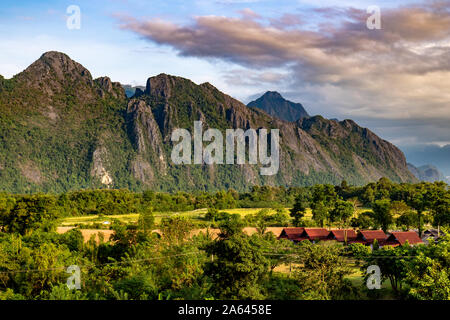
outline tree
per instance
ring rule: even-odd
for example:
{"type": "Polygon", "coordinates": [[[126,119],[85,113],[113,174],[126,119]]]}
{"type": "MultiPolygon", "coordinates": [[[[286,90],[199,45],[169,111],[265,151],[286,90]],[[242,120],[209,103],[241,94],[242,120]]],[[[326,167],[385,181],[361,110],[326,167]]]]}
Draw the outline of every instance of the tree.
{"type": "Polygon", "coordinates": [[[396,224],[397,226],[402,228],[403,231],[407,231],[411,229],[411,227],[416,226],[417,224],[416,219],[417,221],[417,216],[415,212],[411,211],[405,213],[396,219],[396,224]]]}
{"type": "Polygon", "coordinates": [[[329,208],[325,206],[323,202],[321,201],[319,202],[314,204],[312,212],[313,214],[313,220],[316,221],[322,228],[324,225],[325,221],[327,221],[329,217],[329,208]]]}
{"type": "Polygon", "coordinates": [[[417,257],[407,263],[407,272],[404,281],[410,286],[408,293],[409,297],[422,300],[450,300],[450,294],[450,237],[448,235],[436,244],[430,244],[426,246],[419,246],[417,249],[417,257]]]}
{"type": "Polygon", "coordinates": [[[214,261],[208,263],[205,269],[205,273],[209,276],[213,283],[212,290],[213,296],[222,299],[236,299],[240,300],[247,299],[261,299],[264,297],[262,293],[262,281],[266,277],[269,265],[269,262],[264,255],[263,250],[264,246],[259,236],[254,235],[250,237],[242,233],[237,233],[227,238],[223,238],[210,244],[207,248],[207,252],[214,256],[214,261]]]}
{"type": "Polygon", "coordinates": [[[441,226],[446,226],[446,227],[450,226],[450,194],[448,191],[444,196],[437,198],[432,207],[433,220],[433,224],[439,228],[441,226]]]}
{"type": "Polygon", "coordinates": [[[407,201],[408,205],[415,209],[417,213],[417,220],[416,220],[420,238],[422,236],[423,222],[423,213],[430,205],[429,201],[429,197],[427,197],[427,183],[421,183],[416,185],[412,186],[408,189],[407,201]]]}
{"type": "Polygon", "coordinates": [[[147,207],[144,211],[139,214],[138,223],[139,228],[145,235],[149,235],[152,231],[154,226],[154,219],[153,212],[151,207],[147,207]]]}
{"type": "Polygon", "coordinates": [[[162,234],[162,237],[164,241],[170,244],[174,244],[178,245],[184,242],[189,236],[193,228],[193,224],[186,218],[178,216],[174,216],[176,217],[163,218],[160,225],[160,229],[162,234]]]}
{"type": "MultiPolygon", "coordinates": [[[[350,219],[353,215],[354,211],[354,207],[353,203],[349,201],[337,200],[337,201],[334,208],[333,209],[330,213],[330,217],[331,221],[336,222],[342,227],[347,228],[350,219]]],[[[344,234],[344,243],[347,244],[347,230],[345,228],[344,234]]]]}
{"type": "Polygon", "coordinates": [[[374,227],[375,223],[374,219],[372,217],[373,214],[370,212],[363,212],[357,217],[352,218],[350,223],[353,228],[365,229],[369,229],[374,227]]]}
{"type": "Polygon", "coordinates": [[[352,272],[347,263],[342,255],[344,250],[342,246],[336,245],[329,246],[315,245],[307,242],[297,247],[298,261],[302,266],[295,268],[294,276],[303,290],[303,299],[316,299],[323,300],[347,298],[354,293],[354,289],[351,284],[345,277],[352,272]]]}
{"type": "Polygon", "coordinates": [[[262,209],[256,213],[255,226],[257,230],[258,234],[262,235],[266,232],[268,225],[269,220],[270,222],[270,216],[269,214],[270,210],[268,209],[262,209]]]}
{"type": "Polygon", "coordinates": [[[361,270],[365,272],[370,265],[375,265],[379,266],[381,273],[382,281],[389,280],[393,290],[397,295],[402,288],[407,272],[407,261],[412,254],[409,244],[397,247],[385,246],[380,249],[372,250],[370,255],[363,258],[366,260],[366,264],[362,266],[361,270]]]}
{"type": "Polygon", "coordinates": [[[381,226],[382,230],[385,232],[387,232],[389,228],[392,224],[394,220],[391,211],[391,204],[390,200],[386,199],[381,199],[383,200],[376,200],[373,205],[372,210],[373,210],[373,214],[372,216],[376,223],[381,226]]]}
{"type": "Polygon", "coordinates": [[[208,208],[208,210],[206,214],[205,213],[205,218],[206,220],[215,222],[217,218],[219,215],[219,210],[215,208],[208,208]]]}
{"type": "Polygon", "coordinates": [[[391,206],[391,211],[395,218],[400,216],[406,213],[411,211],[411,208],[402,200],[398,201],[392,201],[391,206]]]}
{"type": "Polygon", "coordinates": [[[309,200],[307,195],[306,192],[300,192],[296,197],[294,205],[292,209],[290,209],[290,215],[293,219],[293,225],[297,227],[301,225],[301,220],[304,216],[309,205],[309,200]]]}
{"type": "Polygon", "coordinates": [[[3,224],[6,231],[12,233],[16,232],[24,235],[36,229],[43,228],[49,231],[56,229],[56,221],[58,218],[58,214],[55,207],[56,200],[54,197],[46,195],[33,195],[31,196],[24,196],[16,200],[14,206],[9,213],[3,215],[3,224]]]}

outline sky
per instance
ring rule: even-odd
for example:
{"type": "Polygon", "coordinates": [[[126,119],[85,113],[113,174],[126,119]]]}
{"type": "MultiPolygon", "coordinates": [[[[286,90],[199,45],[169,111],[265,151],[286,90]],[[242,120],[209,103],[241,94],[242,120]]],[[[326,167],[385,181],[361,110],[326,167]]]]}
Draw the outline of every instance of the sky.
{"type": "MultiPolygon", "coordinates": [[[[450,138],[450,0],[425,1],[385,0],[356,1],[318,0],[206,0],[186,1],[178,0],[156,1],[131,0],[61,1],[18,1],[2,0],[0,4],[0,74],[8,78],[22,71],[45,52],[53,50],[64,52],[90,70],[94,77],[107,76],[124,84],[144,85],[148,77],[163,73],[186,77],[197,83],[209,82],[222,91],[246,103],[268,91],[278,91],[287,99],[302,103],[310,115],[320,114],[328,118],[351,119],[401,148],[408,158],[417,159],[433,164],[433,159],[416,157],[414,153],[432,146],[440,157],[448,155],[450,138]],[[80,8],[80,29],[67,28],[67,20],[73,14],[66,9],[73,4],[80,8]],[[367,9],[374,5],[379,8],[381,29],[369,29],[366,24],[374,12],[367,9]]],[[[450,176],[450,168],[445,174],[450,176]]]]}

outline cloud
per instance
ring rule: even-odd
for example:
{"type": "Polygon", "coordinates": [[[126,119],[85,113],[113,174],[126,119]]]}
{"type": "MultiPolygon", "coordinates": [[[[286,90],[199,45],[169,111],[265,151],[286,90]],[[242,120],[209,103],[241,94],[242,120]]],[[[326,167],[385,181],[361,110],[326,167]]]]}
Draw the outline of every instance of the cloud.
{"type": "MultiPolygon", "coordinates": [[[[310,12],[284,14],[277,18],[264,18],[252,11],[242,12],[242,17],[208,16],[195,17],[191,24],[182,25],[159,19],[139,20],[132,17],[121,17],[121,28],[135,33],[149,41],[175,49],[179,55],[224,61],[239,66],[224,77],[228,84],[234,83],[236,88],[248,87],[272,88],[282,84],[291,99],[303,102],[312,109],[312,114],[321,113],[343,118],[350,118],[374,123],[375,127],[383,127],[383,121],[402,120],[413,122],[424,121],[438,131],[440,141],[444,135],[450,136],[450,50],[450,1],[428,1],[423,3],[392,8],[381,9],[382,30],[369,30],[366,26],[366,21],[370,14],[361,9],[344,7],[315,8],[310,12]]],[[[380,135],[405,142],[411,132],[406,126],[397,134],[385,128],[380,135]]],[[[438,141],[429,135],[427,130],[427,138],[431,141],[438,141]]],[[[418,135],[416,141],[424,141],[418,135]]]]}

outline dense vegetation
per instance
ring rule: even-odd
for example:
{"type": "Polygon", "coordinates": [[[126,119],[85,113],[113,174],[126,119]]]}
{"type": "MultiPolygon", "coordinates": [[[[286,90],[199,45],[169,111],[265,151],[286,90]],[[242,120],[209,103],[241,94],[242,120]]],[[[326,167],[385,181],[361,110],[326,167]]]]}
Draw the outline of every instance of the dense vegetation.
{"type": "Polygon", "coordinates": [[[125,190],[87,190],[55,195],[44,194],[26,195],[0,194],[0,299],[372,299],[380,298],[383,290],[367,290],[365,283],[357,284],[350,280],[357,264],[364,275],[368,265],[380,266],[383,282],[390,284],[394,297],[413,299],[450,299],[449,261],[450,237],[442,237],[439,242],[411,247],[407,245],[396,247],[371,248],[358,244],[345,246],[331,242],[312,244],[306,241],[296,245],[286,240],[278,240],[265,229],[272,225],[286,226],[311,224],[344,227],[352,225],[363,228],[422,228],[427,223],[448,231],[450,220],[450,194],[444,183],[396,184],[382,178],[379,182],[360,187],[351,187],[344,182],[337,186],[321,185],[305,188],[253,187],[250,193],[238,193],[232,190],[214,193],[178,194],[157,193],[150,191],[135,193],[125,190]],[[110,227],[115,231],[111,242],[97,241],[93,238],[85,243],[78,228],[63,234],[54,232],[59,219],[65,216],[101,214],[122,214],[132,212],[139,213],[137,224],[127,224],[117,221],[110,227]],[[191,237],[194,222],[178,215],[170,215],[156,224],[152,210],[173,211],[191,210],[197,208],[210,208],[204,218],[220,227],[220,235],[215,240],[209,233],[191,237]],[[275,208],[275,214],[265,210],[243,217],[225,213],[223,209],[249,206],[275,208]],[[70,275],[66,271],[70,265],[79,265],[81,273],[81,288],[70,290],[65,283],[70,275]],[[242,231],[244,226],[256,226],[257,232],[250,236],[242,231]],[[354,217],[354,210],[360,206],[368,208],[354,217]],[[311,207],[312,219],[307,220],[304,215],[311,207]],[[291,217],[282,211],[284,207],[291,207],[291,217]],[[290,270],[282,273],[283,265],[290,270]],[[160,229],[160,235],[151,231],[160,229]]]}
{"type": "Polygon", "coordinates": [[[251,185],[309,186],[319,183],[338,184],[342,179],[361,185],[382,175],[398,182],[414,182],[415,178],[407,168],[405,157],[396,147],[350,120],[334,121],[319,116],[288,123],[269,116],[260,110],[248,107],[206,83],[198,85],[187,79],[162,74],[148,79],[148,86],[137,96],[128,99],[123,88],[106,77],[93,79],[89,71],[63,53],[47,52],[25,70],[10,79],[0,79],[0,189],[12,193],[57,193],[108,186],[117,189],[123,188],[135,191],[152,190],[170,192],[216,191],[233,188],[241,192],[248,191],[251,185]],[[228,128],[280,129],[280,169],[275,176],[263,176],[259,174],[260,164],[236,166],[219,165],[209,166],[174,165],[170,159],[172,149],[171,134],[176,128],[186,128],[192,132],[193,122],[200,120],[204,123],[204,128],[217,128],[224,134],[228,128]]]}

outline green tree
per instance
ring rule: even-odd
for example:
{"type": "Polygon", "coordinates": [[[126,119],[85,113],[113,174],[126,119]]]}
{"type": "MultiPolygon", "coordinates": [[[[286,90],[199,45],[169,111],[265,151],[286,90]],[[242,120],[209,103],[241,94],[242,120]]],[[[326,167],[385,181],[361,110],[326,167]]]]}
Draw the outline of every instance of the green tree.
{"type": "MultiPolygon", "coordinates": [[[[348,227],[350,218],[353,216],[354,210],[354,205],[353,203],[349,201],[337,200],[335,206],[331,212],[330,213],[330,217],[331,221],[336,222],[340,225],[340,227],[346,228],[348,227]]],[[[347,244],[347,229],[345,229],[344,234],[344,243],[347,244]]]]}
{"type": "Polygon", "coordinates": [[[319,202],[314,204],[312,211],[313,216],[313,220],[317,222],[321,228],[322,227],[323,227],[326,221],[328,220],[329,216],[329,208],[321,201],[319,202]]]}
{"type": "Polygon", "coordinates": [[[372,216],[376,223],[381,227],[384,232],[387,232],[390,226],[393,224],[394,220],[391,211],[391,204],[390,200],[386,199],[381,199],[383,200],[376,200],[372,206],[373,214],[372,216]]]}
{"type": "Polygon", "coordinates": [[[176,244],[178,245],[184,242],[189,236],[193,228],[193,224],[188,219],[183,217],[175,216],[176,217],[163,218],[160,225],[160,228],[162,235],[163,240],[171,244],[176,244]]]}
{"type": "Polygon", "coordinates": [[[426,246],[419,246],[417,249],[417,256],[415,259],[408,261],[405,282],[409,287],[408,294],[411,298],[423,300],[450,300],[450,237],[448,235],[436,244],[430,244],[426,246]]]}
{"type": "Polygon", "coordinates": [[[403,246],[394,247],[390,246],[385,246],[376,250],[372,250],[371,254],[366,259],[366,264],[361,268],[364,273],[369,265],[376,265],[380,267],[382,278],[382,282],[388,279],[395,293],[399,294],[404,282],[407,272],[407,262],[413,254],[413,253],[408,243],[403,246]]]}
{"type": "Polygon", "coordinates": [[[302,244],[297,248],[298,262],[302,264],[295,269],[294,276],[301,287],[303,292],[302,299],[317,299],[321,300],[340,299],[345,299],[353,296],[355,290],[349,281],[344,278],[352,272],[343,256],[343,247],[338,245],[327,246],[315,245],[308,243],[302,244]]]}
{"type": "Polygon", "coordinates": [[[6,231],[12,233],[16,232],[24,235],[36,229],[43,228],[48,231],[54,230],[56,227],[56,220],[59,218],[55,206],[56,201],[54,197],[46,195],[32,195],[30,196],[24,196],[16,200],[14,206],[9,213],[3,215],[3,224],[6,231]]]}
{"type": "Polygon", "coordinates": [[[264,246],[259,236],[254,235],[250,237],[242,233],[238,233],[226,238],[219,239],[207,247],[207,252],[211,255],[213,255],[214,261],[207,264],[205,271],[213,283],[212,290],[213,296],[222,299],[263,299],[262,285],[263,281],[266,277],[269,266],[269,262],[264,255],[264,246]]]}
{"type": "Polygon", "coordinates": [[[149,235],[152,231],[154,226],[154,217],[153,212],[151,207],[147,207],[146,209],[139,214],[138,223],[139,228],[145,235],[149,235]]]}
{"type": "Polygon", "coordinates": [[[290,209],[290,215],[293,219],[293,225],[297,227],[301,225],[301,220],[304,216],[309,205],[309,201],[308,196],[306,192],[300,192],[296,197],[294,205],[292,209],[290,209]]]}

